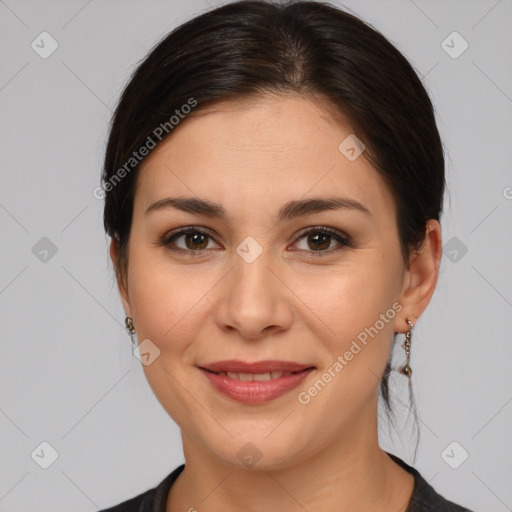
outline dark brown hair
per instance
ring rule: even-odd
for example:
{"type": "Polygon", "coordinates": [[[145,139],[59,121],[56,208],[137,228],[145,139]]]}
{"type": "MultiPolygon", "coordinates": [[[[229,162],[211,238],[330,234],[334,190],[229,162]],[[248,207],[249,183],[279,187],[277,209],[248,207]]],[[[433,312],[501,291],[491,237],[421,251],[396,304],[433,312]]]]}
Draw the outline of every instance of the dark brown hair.
{"type": "MultiPolygon", "coordinates": [[[[183,106],[196,104],[195,111],[200,111],[218,102],[268,93],[295,93],[329,100],[334,119],[340,114],[350,121],[352,131],[365,145],[365,155],[388,184],[397,206],[397,224],[403,260],[408,269],[409,251],[420,249],[425,239],[427,219],[440,219],[445,185],[443,149],[429,96],[409,62],[382,34],[360,19],[326,2],[312,1],[295,1],[285,2],[250,0],[231,3],[206,12],[179,26],[158,42],[135,70],[123,92],[111,122],[102,178],[105,201],[104,224],[106,232],[119,246],[119,258],[114,264],[118,278],[124,283],[128,261],[128,246],[139,162],[132,155],[151,140],[157,145],[173,132],[171,116],[183,118],[190,109],[183,106]]],[[[391,368],[389,361],[380,386],[386,409],[390,408],[388,381],[391,368]]]]}

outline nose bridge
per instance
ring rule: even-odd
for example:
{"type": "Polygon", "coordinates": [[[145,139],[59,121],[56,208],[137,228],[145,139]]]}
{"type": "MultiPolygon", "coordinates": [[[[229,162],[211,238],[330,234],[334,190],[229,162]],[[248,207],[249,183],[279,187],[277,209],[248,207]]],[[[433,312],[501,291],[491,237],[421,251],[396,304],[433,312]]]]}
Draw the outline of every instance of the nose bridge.
{"type": "Polygon", "coordinates": [[[231,297],[240,304],[245,301],[254,304],[261,308],[263,304],[258,304],[258,300],[269,306],[273,298],[271,278],[272,274],[269,269],[271,263],[269,250],[263,251],[256,257],[254,257],[254,248],[247,249],[247,244],[241,244],[237,250],[237,255],[234,259],[233,280],[233,287],[231,291],[231,297]],[[242,255],[239,254],[244,251],[248,251],[242,255]]]}
{"type": "Polygon", "coordinates": [[[247,238],[237,247],[233,259],[233,267],[225,282],[220,300],[221,305],[217,309],[217,319],[219,326],[225,328],[229,326],[238,330],[243,337],[252,338],[260,336],[262,331],[270,327],[277,329],[286,328],[291,320],[291,311],[283,286],[274,274],[276,270],[272,270],[275,266],[272,261],[272,251],[265,249],[253,239],[247,238]]]}

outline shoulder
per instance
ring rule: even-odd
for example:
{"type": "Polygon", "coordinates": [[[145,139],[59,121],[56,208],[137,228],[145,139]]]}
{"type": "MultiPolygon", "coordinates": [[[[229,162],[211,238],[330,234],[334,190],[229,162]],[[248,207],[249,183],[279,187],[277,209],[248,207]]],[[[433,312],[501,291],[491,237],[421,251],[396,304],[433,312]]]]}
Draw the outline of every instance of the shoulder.
{"type": "Polygon", "coordinates": [[[100,512],[152,512],[151,504],[154,500],[155,489],[151,489],[130,499],[107,509],[102,509],[100,512]]]}
{"type": "Polygon", "coordinates": [[[406,512],[473,512],[447,499],[435,491],[435,490],[422,476],[417,470],[408,465],[402,460],[396,456],[389,453],[387,454],[398,464],[414,476],[414,490],[408,507],[406,512]]]}
{"type": "Polygon", "coordinates": [[[165,512],[165,507],[169,490],[176,479],[183,470],[185,466],[182,464],[165,477],[161,482],[154,487],[140,494],[114,506],[107,509],[103,509],[98,512],[165,512]]]}
{"type": "Polygon", "coordinates": [[[421,474],[416,482],[415,489],[407,512],[472,512],[470,510],[447,499],[435,491],[435,489],[422,478],[421,474]]]}

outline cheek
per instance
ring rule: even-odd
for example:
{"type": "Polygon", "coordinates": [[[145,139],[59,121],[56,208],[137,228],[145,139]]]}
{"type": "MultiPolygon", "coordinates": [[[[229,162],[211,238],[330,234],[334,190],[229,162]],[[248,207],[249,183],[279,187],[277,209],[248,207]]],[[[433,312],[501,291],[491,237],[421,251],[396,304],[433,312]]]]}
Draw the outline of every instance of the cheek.
{"type": "Polygon", "coordinates": [[[203,280],[204,290],[194,286],[194,282],[175,270],[171,271],[169,265],[162,262],[145,263],[143,258],[133,258],[131,265],[130,299],[134,318],[137,322],[137,336],[140,344],[148,338],[157,348],[150,346],[151,362],[142,366],[146,378],[155,396],[166,411],[181,426],[193,427],[194,414],[198,414],[196,405],[182,385],[188,376],[184,368],[187,357],[187,349],[197,337],[198,330],[203,323],[199,317],[204,309],[204,304],[201,300],[208,288],[203,280]]]}
{"type": "Polygon", "coordinates": [[[175,324],[174,317],[179,315],[179,283],[174,282],[171,274],[165,267],[162,262],[155,261],[152,251],[144,250],[137,242],[137,238],[133,237],[132,250],[130,254],[129,273],[129,280],[130,302],[133,315],[136,325],[139,342],[146,338],[150,339],[159,346],[164,338],[164,334],[175,324]]]}
{"type": "Polygon", "coordinates": [[[325,388],[321,383],[305,390],[305,399],[311,398],[311,414],[321,415],[324,410],[333,411],[332,429],[341,422],[349,422],[360,415],[362,409],[375,400],[377,390],[390,353],[394,330],[394,318],[402,307],[398,302],[398,285],[394,281],[393,272],[385,272],[388,267],[375,265],[362,268],[354,266],[351,270],[332,275],[323,281],[324,295],[311,294],[309,302],[305,301],[318,316],[307,316],[311,319],[308,329],[317,335],[325,350],[319,379],[326,383],[325,388]],[[317,393],[316,389],[323,390],[317,393]]]}
{"type": "Polygon", "coordinates": [[[203,318],[208,307],[208,291],[213,285],[210,278],[193,269],[185,272],[176,267],[172,266],[161,257],[151,260],[143,255],[141,250],[133,259],[130,264],[130,300],[133,316],[137,322],[136,327],[139,341],[148,338],[157,345],[163,355],[183,352],[197,334],[203,324],[203,318]]]}
{"type": "MultiPolygon", "coordinates": [[[[401,307],[398,301],[400,290],[400,265],[395,254],[386,254],[368,250],[364,257],[358,256],[357,262],[335,269],[328,275],[316,279],[314,288],[309,279],[304,279],[302,290],[309,290],[305,302],[316,315],[308,315],[310,322],[309,329],[320,337],[328,354],[324,362],[328,369],[341,357],[342,371],[340,366],[332,370],[339,378],[334,378],[335,383],[331,389],[331,393],[355,397],[370,396],[378,386],[380,378],[388,360],[393,338],[395,318],[401,307]]],[[[330,393],[325,393],[326,400],[330,393]]]]}
{"type": "Polygon", "coordinates": [[[328,327],[343,339],[355,336],[366,327],[374,324],[399,298],[400,285],[398,274],[380,259],[375,258],[368,264],[357,264],[334,270],[328,274],[311,279],[305,279],[301,285],[301,296],[306,298],[305,302],[318,316],[326,325],[321,331],[329,332],[328,327]]]}

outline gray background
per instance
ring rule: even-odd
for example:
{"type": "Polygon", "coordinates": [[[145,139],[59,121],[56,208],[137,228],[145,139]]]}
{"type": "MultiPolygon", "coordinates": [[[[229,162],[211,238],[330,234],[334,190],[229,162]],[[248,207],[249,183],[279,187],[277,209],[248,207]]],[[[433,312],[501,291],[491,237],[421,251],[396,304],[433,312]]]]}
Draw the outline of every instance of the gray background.
{"type": "MultiPolygon", "coordinates": [[[[1,221],[0,282],[1,345],[0,362],[0,511],[91,511],[120,502],[153,486],[183,461],[179,431],[152,394],[123,325],[124,316],[108,257],[108,244],[102,228],[102,202],[92,195],[98,185],[109,119],[120,92],[134,66],[160,37],[188,18],[221,3],[210,0],[150,1],[30,1],[0,0],[1,221]],[[30,46],[44,30],[58,42],[58,49],[45,60],[30,46]],[[52,448],[59,457],[45,470],[40,466],[51,462],[52,448]]],[[[430,305],[413,332],[412,362],[413,380],[420,419],[421,441],[414,465],[440,493],[477,511],[512,511],[512,370],[511,316],[512,310],[512,148],[512,1],[356,1],[343,4],[382,31],[412,62],[433,98],[447,154],[447,177],[450,193],[442,220],[444,251],[438,286],[430,305]],[[448,37],[455,30],[470,44],[465,52],[454,58],[464,42],[448,37]]],[[[415,438],[405,414],[405,382],[403,377],[393,383],[401,434],[389,435],[383,420],[382,445],[413,464],[415,438]]]]}

